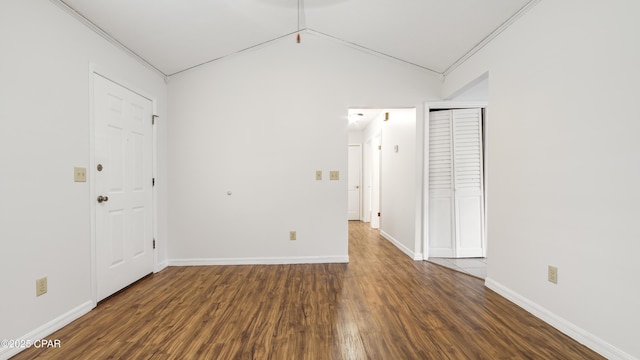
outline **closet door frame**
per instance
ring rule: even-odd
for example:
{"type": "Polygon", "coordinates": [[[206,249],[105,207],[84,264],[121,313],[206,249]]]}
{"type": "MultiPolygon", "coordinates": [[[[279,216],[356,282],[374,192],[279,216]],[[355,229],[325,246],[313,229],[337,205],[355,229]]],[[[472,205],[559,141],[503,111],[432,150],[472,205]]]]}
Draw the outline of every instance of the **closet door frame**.
{"type": "Polygon", "coordinates": [[[428,102],[424,104],[424,127],[423,139],[424,163],[423,192],[422,227],[423,241],[422,248],[425,261],[430,257],[429,250],[429,231],[428,227],[429,221],[429,205],[430,207],[428,174],[429,168],[429,116],[430,110],[463,109],[481,108],[484,109],[484,116],[483,120],[485,132],[483,141],[484,153],[484,185],[483,193],[484,203],[483,250],[483,256],[487,257],[487,223],[488,219],[487,214],[487,190],[489,185],[487,179],[487,160],[489,151],[487,139],[488,115],[487,102],[469,102],[446,101],[442,102],[428,102]]]}

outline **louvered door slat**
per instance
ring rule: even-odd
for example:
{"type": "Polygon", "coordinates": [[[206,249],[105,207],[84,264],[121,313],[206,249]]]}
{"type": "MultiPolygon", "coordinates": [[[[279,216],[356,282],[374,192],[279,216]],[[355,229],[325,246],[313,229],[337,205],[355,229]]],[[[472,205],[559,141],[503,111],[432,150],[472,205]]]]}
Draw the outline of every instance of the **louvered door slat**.
{"type": "Polygon", "coordinates": [[[452,146],[451,115],[448,111],[435,112],[430,114],[429,130],[429,188],[432,190],[441,189],[439,190],[453,189],[452,146]]]}
{"type": "Polygon", "coordinates": [[[455,165],[453,170],[454,176],[455,189],[481,189],[482,185],[481,176],[482,159],[481,138],[481,115],[479,109],[467,109],[453,111],[453,129],[454,157],[453,162],[455,165]]]}

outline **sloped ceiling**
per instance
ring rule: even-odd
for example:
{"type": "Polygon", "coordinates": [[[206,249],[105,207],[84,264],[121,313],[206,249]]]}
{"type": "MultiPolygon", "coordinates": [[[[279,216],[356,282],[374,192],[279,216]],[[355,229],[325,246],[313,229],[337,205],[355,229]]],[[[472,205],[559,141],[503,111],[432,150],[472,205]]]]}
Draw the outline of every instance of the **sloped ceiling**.
{"type": "Polygon", "coordinates": [[[297,30],[311,31],[347,45],[362,48],[377,54],[390,57],[443,75],[476,48],[480,46],[539,0],[299,0],[125,0],[52,0],[80,17],[166,75],[170,75],[289,35],[294,42],[297,30]]]}

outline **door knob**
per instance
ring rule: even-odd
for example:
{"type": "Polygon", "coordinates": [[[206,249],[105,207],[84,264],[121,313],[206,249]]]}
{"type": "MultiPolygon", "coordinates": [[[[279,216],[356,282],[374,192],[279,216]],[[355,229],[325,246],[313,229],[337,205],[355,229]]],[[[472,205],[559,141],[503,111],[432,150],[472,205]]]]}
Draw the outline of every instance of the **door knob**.
{"type": "Polygon", "coordinates": [[[355,186],[356,189],[359,189],[361,187],[359,186],[355,186]]]}
{"type": "Polygon", "coordinates": [[[97,201],[98,203],[107,202],[109,200],[108,196],[103,196],[101,195],[97,197],[97,201]]]}

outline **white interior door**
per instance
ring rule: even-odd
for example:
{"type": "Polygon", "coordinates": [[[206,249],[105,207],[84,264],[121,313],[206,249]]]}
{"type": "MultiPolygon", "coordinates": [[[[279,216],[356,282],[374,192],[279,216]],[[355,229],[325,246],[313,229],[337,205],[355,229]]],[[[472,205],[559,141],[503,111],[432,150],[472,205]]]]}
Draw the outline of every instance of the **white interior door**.
{"type": "Polygon", "coordinates": [[[371,222],[371,192],[372,188],[371,177],[371,162],[372,152],[371,145],[372,139],[369,139],[365,144],[363,148],[363,174],[362,178],[363,182],[362,189],[362,215],[363,221],[369,223],[371,222]]]}
{"type": "Polygon", "coordinates": [[[429,253],[431,257],[483,257],[484,216],[483,193],[481,109],[457,109],[430,112],[429,120],[429,234],[429,253]]]}
{"type": "Polygon", "coordinates": [[[454,167],[455,201],[456,249],[456,257],[483,257],[483,217],[484,213],[483,204],[483,176],[482,165],[483,159],[482,150],[481,109],[453,109],[454,167]]]}
{"type": "Polygon", "coordinates": [[[362,161],[362,156],[361,145],[349,145],[348,150],[348,220],[360,220],[360,211],[361,207],[360,205],[362,161]]]}
{"type": "Polygon", "coordinates": [[[453,172],[453,142],[451,130],[452,116],[449,110],[431,112],[429,118],[429,221],[428,225],[429,237],[429,256],[434,257],[455,257],[454,230],[454,195],[453,172]]]}
{"type": "Polygon", "coordinates": [[[380,226],[380,216],[378,215],[380,211],[380,192],[381,186],[380,182],[381,172],[381,134],[377,134],[373,139],[371,143],[372,148],[371,157],[371,228],[378,229],[380,226]]]}
{"type": "Polygon", "coordinates": [[[152,198],[152,105],[151,101],[95,73],[94,84],[95,158],[97,166],[94,170],[94,179],[96,200],[95,207],[97,298],[98,302],[153,271],[152,198]]]}

